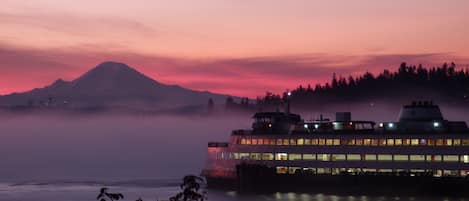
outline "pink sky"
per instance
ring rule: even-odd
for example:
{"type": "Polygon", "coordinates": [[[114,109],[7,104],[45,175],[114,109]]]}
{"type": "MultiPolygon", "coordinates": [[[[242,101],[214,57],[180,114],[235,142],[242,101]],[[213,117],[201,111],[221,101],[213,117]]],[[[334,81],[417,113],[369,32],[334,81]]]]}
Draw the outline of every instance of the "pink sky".
{"type": "Polygon", "coordinates": [[[0,94],[23,91],[49,84],[58,78],[71,80],[101,62],[110,60],[124,62],[160,82],[180,85],[187,88],[254,97],[269,91],[278,92],[304,84],[328,81],[334,71],[344,76],[368,71],[377,72],[385,68],[395,69],[402,61],[415,64],[421,63],[431,65],[454,61],[461,67],[469,65],[469,16],[467,12],[469,0],[395,0],[391,1],[359,0],[352,1],[338,0],[297,0],[283,1],[261,0],[200,0],[196,1],[96,0],[3,0],[0,9],[0,88],[0,94]]]}

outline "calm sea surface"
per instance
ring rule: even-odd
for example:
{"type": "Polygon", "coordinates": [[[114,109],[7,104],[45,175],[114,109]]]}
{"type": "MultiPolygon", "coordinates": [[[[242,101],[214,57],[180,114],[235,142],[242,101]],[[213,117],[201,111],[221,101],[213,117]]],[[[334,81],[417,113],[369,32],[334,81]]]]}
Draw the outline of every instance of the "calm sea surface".
{"type": "MultiPolygon", "coordinates": [[[[102,185],[92,182],[74,182],[69,181],[65,182],[37,183],[10,184],[6,183],[0,184],[0,201],[88,201],[95,200],[99,189],[102,185]]],[[[278,193],[259,195],[240,195],[232,191],[209,190],[208,189],[208,200],[219,201],[268,201],[272,200],[285,201],[389,201],[449,201],[453,200],[458,201],[469,200],[465,198],[431,197],[412,197],[408,196],[402,197],[376,196],[342,196],[319,194],[278,193]]],[[[125,198],[124,200],[133,201],[140,197],[144,200],[154,201],[157,200],[165,200],[179,191],[177,185],[166,184],[155,180],[153,184],[152,181],[137,181],[128,183],[124,182],[108,185],[111,192],[119,192],[124,194],[125,198]]]]}

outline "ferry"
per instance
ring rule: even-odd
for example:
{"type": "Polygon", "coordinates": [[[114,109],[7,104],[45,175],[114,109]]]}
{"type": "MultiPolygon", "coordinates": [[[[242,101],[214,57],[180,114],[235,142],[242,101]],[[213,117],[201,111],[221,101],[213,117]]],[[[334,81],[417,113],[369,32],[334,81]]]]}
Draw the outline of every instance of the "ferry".
{"type": "Polygon", "coordinates": [[[322,117],[313,121],[306,121],[299,115],[291,113],[288,108],[283,112],[258,112],[253,117],[252,130],[233,130],[229,142],[208,142],[208,159],[202,173],[206,178],[209,187],[229,187],[242,192],[271,191],[308,191],[355,194],[365,193],[373,193],[386,195],[408,193],[437,193],[447,195],[467,195],[469,191],[469,130],[465,121],[449,121],[444,118],[438,106],[429,101],[416,101],[402,107],[397,122],[354,121],[350,112],[337,112],[334,121],[322,117]]]}

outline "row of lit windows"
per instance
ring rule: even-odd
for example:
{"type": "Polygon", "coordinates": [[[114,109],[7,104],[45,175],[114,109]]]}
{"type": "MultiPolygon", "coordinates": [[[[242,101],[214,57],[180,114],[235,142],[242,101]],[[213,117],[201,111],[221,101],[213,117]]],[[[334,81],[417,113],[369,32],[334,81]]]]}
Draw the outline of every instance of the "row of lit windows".
{"type": "Polygon", "coordinates": [[[301,154],[275,153],[222,153],[221,158],[224,159],[249,160],[280,160],[278,161],[287,160],[306,160],[329,161],[382,161],[411,162],[456,162],[469,163],[469,155],[413,155],[393,154],[395,155],[387,154],[301,154]]]}
{"type": "Polygon", "coordinates": [[[469,146],[469,139],[433,139],[411,138],[400,138],[396,139],[392,138],[384,139],[369,138],[359,139],[345,139],[317,138],[293,138],[273,139],[251,138],[241,138],[238,142],[238,144],[247,145],[337,145],[355,145],[362,146],[360,145],[369,146],[469,146]]]}
{"type": "Polygon", "coordinates": [[[345,174],[355,175],[363,173],[393,173],[397,175],[404,173],[412,176],[425,174],[428,173],[436,177],[445,176],[466,176],[469,172],[466,170],[441,170],[419,169],[378,169],[356,168],[326,168],[304,167],[297,167],[277,166],[275,171],[279,174],[296,174],[300,173],[323,174],[330,174],[334,175],[345,174]]]}

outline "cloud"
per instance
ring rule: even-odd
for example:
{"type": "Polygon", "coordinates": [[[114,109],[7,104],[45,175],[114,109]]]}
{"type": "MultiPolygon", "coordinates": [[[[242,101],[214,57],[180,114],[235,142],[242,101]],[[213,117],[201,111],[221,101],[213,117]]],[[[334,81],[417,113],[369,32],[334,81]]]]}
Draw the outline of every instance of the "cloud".
{"type": "Polygon", "coordinates": [[[58,12],[50,13],[36,13],[24,14],[14,13],[0,12],[0,22],[4,25],[8,24],[21,25],[65,33],[74,35],[79,34],[93,34],[97,31],[101,31],[111,33],[111,30],[119,30],[127,32],[129,31],[135,34],[146,36],[155,35],[155,30],[135,20],[116,17],[104,17],[72,15],[68,13],[62,13],[58,12]]]}
{"type": "Polygon", "coordinates": [[[402,61],[416,66],[421,63],[427,66],[436,66],[446,62],[454,61],[461,67],[466,67],[469,62],[468,58],[455,56],[449,53],[356,55],[351,56],[322,54],[311,54],[283,56],[241,58],[199,59],[178,58],[153,55],[146,55],[131,53],[123,51],[103,51],[107,49],[88,45],[58,49],[31,49],[12,46],[5,43],[0,43],[0,93],[10,93],[14,91],[23,91],[49,84],[58,78],[72,80],[101,62],[110,60],[124,62],[156,80],[163,83],[180,85],[187,88],[243,96],[255,97],[262,95],[267,91],[280,92],[288,88],[292,89],[299,85],[322,83],[329,81],[333,73],[344,76],[353,75],[367,71],[376,73],[385,69],[396,70],[402,61]]]}

